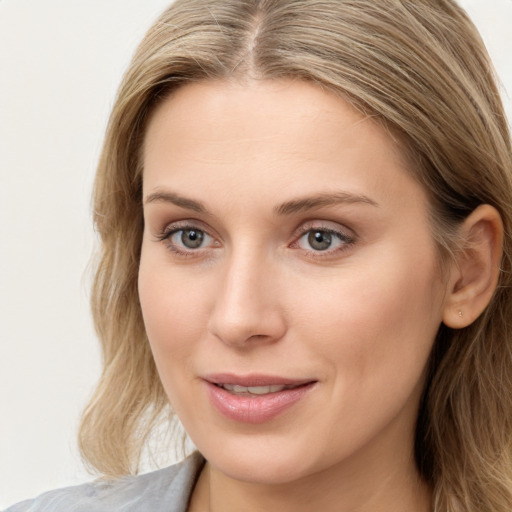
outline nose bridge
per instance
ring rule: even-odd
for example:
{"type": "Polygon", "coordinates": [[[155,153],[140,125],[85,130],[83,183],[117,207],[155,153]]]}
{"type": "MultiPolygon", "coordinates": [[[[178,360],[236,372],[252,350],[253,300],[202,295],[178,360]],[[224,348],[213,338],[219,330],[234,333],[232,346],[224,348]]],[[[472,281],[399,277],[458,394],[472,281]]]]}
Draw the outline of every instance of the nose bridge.
{"type": "Polygon", "coordinates": [[[267,342],[279,339],[284,334],[285,324],[279,302],[278,288],[274,279],[275,271],[275,264],[262,248],[248,243],[235,248],[227,258],[224,264],[224,270],[221,274],[218,290],[210,320],[209,331],[225,343],[235,345],[244,345],[248,342],[263,341],[267,342]]]}

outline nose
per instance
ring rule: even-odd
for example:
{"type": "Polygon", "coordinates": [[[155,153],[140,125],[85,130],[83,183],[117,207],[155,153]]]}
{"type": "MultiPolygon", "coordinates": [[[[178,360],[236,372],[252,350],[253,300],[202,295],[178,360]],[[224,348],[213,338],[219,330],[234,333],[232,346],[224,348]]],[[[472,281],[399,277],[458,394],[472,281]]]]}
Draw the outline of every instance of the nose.
{"type": "Polygon", "coordinates": [[[251,251],[246,251],[254,254],[233,254],[225,264],[224,271],[220,273],[213,309],[209,321],[209,332],[224,343],[231,346],[240,348],[271,343],[281,339],[286,331],[286,324],[283,307],[280,301],[282,292],[278,277],[278,269],[268,261],[251,251]]]}

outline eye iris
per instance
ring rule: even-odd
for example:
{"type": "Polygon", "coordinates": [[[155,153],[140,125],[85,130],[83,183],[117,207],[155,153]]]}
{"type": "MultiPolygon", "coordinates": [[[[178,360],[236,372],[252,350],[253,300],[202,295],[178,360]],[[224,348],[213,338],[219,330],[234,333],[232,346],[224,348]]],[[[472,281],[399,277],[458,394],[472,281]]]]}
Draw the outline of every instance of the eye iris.
{"type": "Polygon", "coordinates": [[[200,247],[203,241],[204,237],[204,233],[201,231],[193,229],[187,229],[182,231],[181,240],[184,246],[190,249],[194,249],[200,247]]]}
{"type": "Polygon", "coordinates": [[[308,242],[312,248],[316,250],[321,251],[325,250],[329,248],[332,242],[332,236],[329,232],[317,230],[318,231],[311,231],[308,236],[308,242]]]}

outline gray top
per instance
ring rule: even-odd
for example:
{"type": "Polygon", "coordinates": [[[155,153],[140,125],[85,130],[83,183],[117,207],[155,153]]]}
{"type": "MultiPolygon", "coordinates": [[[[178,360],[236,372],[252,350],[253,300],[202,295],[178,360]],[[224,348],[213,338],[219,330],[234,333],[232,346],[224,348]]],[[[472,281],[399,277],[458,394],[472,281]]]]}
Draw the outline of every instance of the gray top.
{"type": "Polygon", "coordinates": [[[204,464],[204,458],[197,451],[180,463],[161,470],[141,475],[126,477],[111,482],[99,481],[47,492],[35,499],[24,501],[8,508],[4,512],[144,512],[186,512],[191,493],[200,472],[204,464]]]}

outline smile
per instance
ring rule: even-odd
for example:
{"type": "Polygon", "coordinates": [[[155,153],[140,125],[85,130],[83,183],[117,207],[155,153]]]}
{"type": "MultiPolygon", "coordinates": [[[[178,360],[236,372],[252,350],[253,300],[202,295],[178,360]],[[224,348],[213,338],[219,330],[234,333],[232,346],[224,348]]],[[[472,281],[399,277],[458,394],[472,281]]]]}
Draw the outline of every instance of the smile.
{"type": "Polygon", "coordinates": [[[290,408],[299,406],[310,392],[315,388],[317,380],[295,380],[276,377],[255,376],[249,377],[240,377],[229,375],[219,375],[205,380],[208,398],[214,409],[224,417],[235,422],[251,424],[260,424],[271,420],[290,408]]]}
{"type": "Polygon", "coordinates": [[[277,385],[277,384],[262,386],[244,386],[233,384],[218,384],[216,385],[236,395],[264,395],[272,393],[276,393],[288,389],[293,389],[298,387],[301,385],[277,385]]]}

